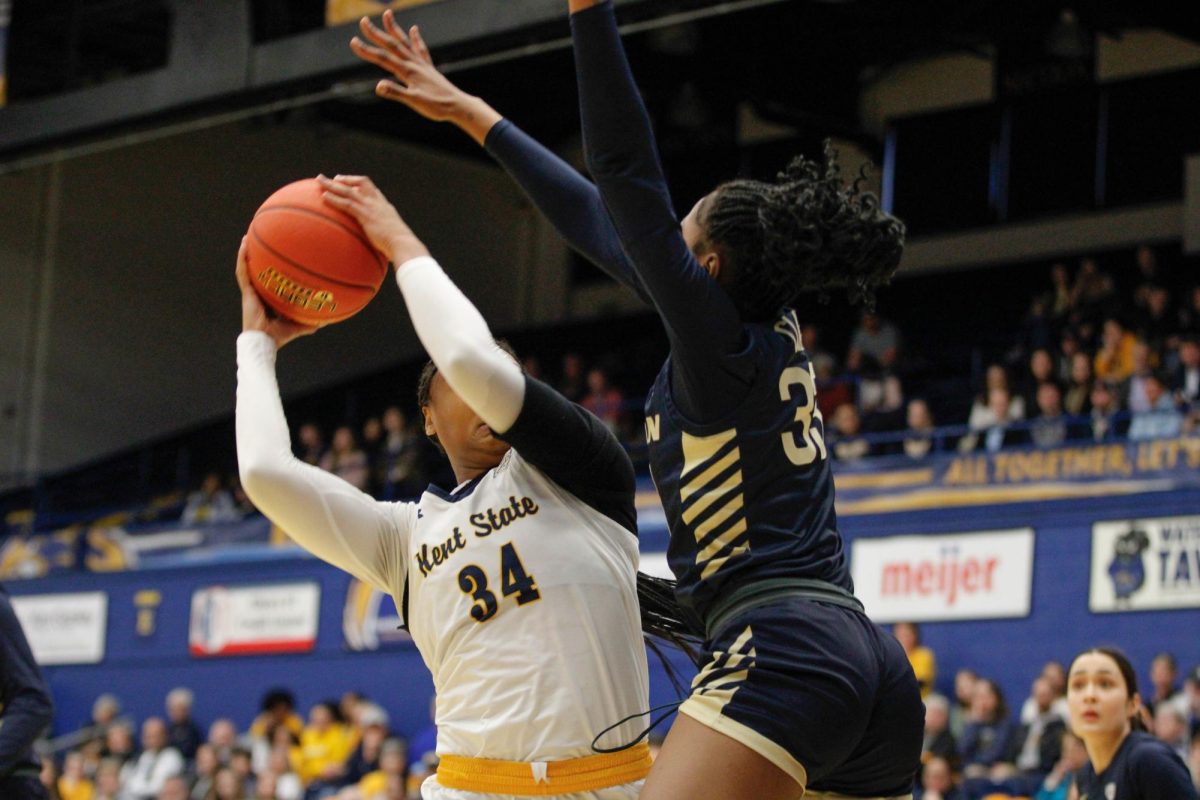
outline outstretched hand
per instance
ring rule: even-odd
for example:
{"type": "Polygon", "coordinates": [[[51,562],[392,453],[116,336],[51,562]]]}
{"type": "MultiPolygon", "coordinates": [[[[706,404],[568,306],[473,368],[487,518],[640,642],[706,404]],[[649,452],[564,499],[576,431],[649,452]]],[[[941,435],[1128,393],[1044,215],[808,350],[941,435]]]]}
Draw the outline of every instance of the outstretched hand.
{"type": "Polygon", "coordinates": [[[332,179],[320,174],[318,181],[324,190],[323,198],[326,203],[354,217],[359,223],[374,247],[382,253],[397,267],[412,258],[429,255],[429,251],[405,222],[394,207],[368,177],[337,175],[332,179]]]}
{"type": "Polygon", "coordinates": [[[359,24],[362,38],[356,36],[351,41],[351,50],[362,59],[385,70],[396,78],[381,80],[376,87],[376,95],[402,103],[428,119],[435,121],[448,121],[457,125],[481,143],[492,126],[501,119],[500,115],[478,98],[466,94],[441,73],[434,65],[429,49],[415,25],[406,33],[396,21],[390,8],[382,16],[382,29],[363,16],[359,24]]]}
{"type": "Polygon", "coordinates": [[[274,341],[279,349],[296,338],[314,333],[319,326],[301,324],[283,317],[273,317],[268,314],[266,307],[253,286],[250,278],[247,239],[243,237],[238,251],[236,271],[236,277],[241,293],[241,300],[243,331],[261,331],[267,333],[274,341]]]}

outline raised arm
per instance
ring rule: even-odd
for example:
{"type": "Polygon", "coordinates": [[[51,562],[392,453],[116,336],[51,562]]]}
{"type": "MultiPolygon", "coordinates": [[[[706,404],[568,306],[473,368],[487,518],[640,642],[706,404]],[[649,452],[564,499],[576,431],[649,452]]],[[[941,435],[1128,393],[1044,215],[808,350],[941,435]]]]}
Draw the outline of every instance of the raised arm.
{"type": "Polygon", "coordinates": [[[744,339],[740,318],[731,300],[695,259],[684,240],[659,161],[648,116],[626,60],[611,3],[571,0],[571,20],[585,149],[588,165],[625,251],[651,297],[672,339],[672,354],[688,363],[695,379],[703,383],[710,372],[702,367],[740,351],[744,339]]]}
{"type": "Polygon", "coordinates": [[[291,452],[290,438],[275,376],[276,349],[294,337],[312,330],[276,319],[269,319],[248,278],[245,249],[239,252],[238,277],[243,303],[243,332],[237,340],[238,373],[236,433],[240,478],[249,498],[268,517],[300,545],[323,560],[380,589],[398,596],[403,587],[407,539],[415,514],[415,505],[380,503],[334,475],[296,459],[291,452]]]}
{"type": "Polygon", "coordinates": [[[376,87],[378,96],[402,103],[427,119],[452,123],[486,149],[500,163],[570,246],[615,280],[635,291],[647,304],[650,300],[626,257],[596,187],[563,160],[530,137],[480,98],[466,94],[437,70],[418,28],[414,25],[407,33],[396,23],[392,10],[384,11],[381,29],[364,17],[360,22],[361,37],[354,37],[350,48],[362,59],[387,71],[396,80],[381,80],[376,87]]]}
{"type": "Polygon", "coordinates": [[[596,508],[635,531],[633,506],[634,478],[631,462],[615,438],[597,418],[538,381],[527,379],[513,359],[498,347],[482,315],[444,272],[382,194],[366,177],[339,177],[332,180],[324,179],[329,203],[354,215],[374,244],[396,265],[396,277],[415,329],[425,349],[451,388],[499,437],[510,442],[525,459],[596,508]]]}

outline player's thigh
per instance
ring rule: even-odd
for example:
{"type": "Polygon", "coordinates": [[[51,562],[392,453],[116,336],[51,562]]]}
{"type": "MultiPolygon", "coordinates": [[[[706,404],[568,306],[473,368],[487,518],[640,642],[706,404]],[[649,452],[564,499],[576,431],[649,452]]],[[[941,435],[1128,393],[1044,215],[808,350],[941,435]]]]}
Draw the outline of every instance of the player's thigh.
{"type": "Polygon", "coordinates": [[[674,722],[641,793],[641,800],[694,800],[698,798],[720,798],[724,800],[796,800],[804,795],[804,787],[789,774],[766,758],[740,742],[680,713],[674,722]]]}

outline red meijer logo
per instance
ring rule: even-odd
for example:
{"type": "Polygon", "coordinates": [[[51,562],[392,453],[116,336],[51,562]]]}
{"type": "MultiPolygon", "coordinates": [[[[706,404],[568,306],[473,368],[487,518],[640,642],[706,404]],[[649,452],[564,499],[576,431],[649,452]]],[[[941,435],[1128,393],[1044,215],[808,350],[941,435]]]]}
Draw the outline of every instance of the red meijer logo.
{"type": "Polygon", "coordinates": [[[937,560],[903,560],[884,563],[882,571],[882,593],[884,597],[942,596],[948,606],[953,606],[960,596],[993,591],[994,575],[1000,560],[996,555],[960,557],[958,547],[948,547],[941,550],[941,558],[937,560]]]}

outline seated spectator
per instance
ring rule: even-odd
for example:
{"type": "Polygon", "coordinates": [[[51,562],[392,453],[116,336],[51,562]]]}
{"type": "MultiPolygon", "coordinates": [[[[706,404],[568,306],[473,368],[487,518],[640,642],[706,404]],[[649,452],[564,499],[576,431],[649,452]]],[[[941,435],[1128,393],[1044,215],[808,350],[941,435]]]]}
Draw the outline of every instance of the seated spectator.
{"type": "Polygon", "coordinates": [[[585,382],[583,361],[580,355],[574,352],[569,352],[564,355],[562,360],[559,380],[557,386],[558,391],[570,400],[577,403],[581,402],[586,393],[587,388],[585,382]]]}
{"type": "Polygon", "coordinates": [[[922,459],[937,448],[934,436],[935,427],[935,421],[927,403],[922,399],[914,399],[908,403],[907,414],[908,431],[903,443],[903,451],[910,459],[922,459]]]}
{"type": "Polygon", "coordinates": [[[85,775],[83,754],[78,751],[71,751],[64,756],[62,772],[56,782],[59,800],[92,800],[95,792],[94,783],[85,775]]]}
{"type": "Polygon", "coordinates": [[[179,751],[170,746],[167,724],[160,718],[152,717],[145,720],[142,727],[142,751],[136,760],[127,762],[122,771],[122,785],[129,800],[154,800],[168,778],[183,773],[185,763],[179,751]]]}
{"type": "Polygon", "coordinates": [[[368,474],[368,493],[375,497],[381,497],[384,480],[383,447],[383,427],[379,417],[371,416],[364,422],[362,430],[362,449],[366,457],[368,474]]]}
{"type": "Polygon", "coordinates": [[[1094,374],[1098,380],[1113,383],[1121,383],[1129,378],[1133,370],[1133,352],[1136,340],[1133,334],[1127,331],[1121,321],[1114,317],[1109,317],[1103,324],[1100,348],[1094,357],[1094,374]]]}
{"type": "Polygon", "coordinates": [[[1156,252],[1150,246],[1143,244],[1135,248],[1134,259],[1138,272],[1138,280],[1133,292],[1133,304],[1138,307],[1146,307],[1149,295],[1154,287],[1161,285],[1161,273],[1156,252]]]}
{"type": "Polygon", "coordinates": [[[352,430],[347,426],[341,426],[335,430],[330,449],[322,458],[319,466],[324,470],[338,476],[356,488],[367,491],[369,473],[366,454],[357,444],[352,430]]]}
{"type": "Polygon", "coordinates": [[[946,759],[934,756],[924,767],[921,774],[921,784],[918,791],[914,793],[914,800],[964,800],[963,795],[955,783],[953,771],[946,759]]]}
{"type": "Polygon", "coordinates": [[[1181,703],[1182,695],[1178,680],[1178,664],[1174,655],[1166,650],[1156,654],[1150,664],[1150,679],[1151,691],[1145,695],[1144,704],[1153,713],[1159,704],[1166,702],[1173,703],[1181,703]]]}
{"type": "Polygon", "coordinates": [[[298,430],[297,437],[297,458],[306,463],[316,466],[320,464],[325,452],[324,441],[320,428],[312,422],[301,424],[298,430]]]}
{"type": "Polygon", "coordinates": [[[388,736],[389,717],[381,707],[372,703],[364,703],[358,714],[357,727],[361,731],[357,745],[347,760],[342,784],[359,783],[367,774],[378,770],[383,742],[388,736]]]}
{"type": "Polygon", "coordinates": [[[861,433],[861,423],[857,409],[853,404],[847,403],[840,406],[835,410],[827,435],[831,455],[837,460],[847,462],[856,461],[870,454],[871,445],[861,433]]]}
{"type": "Polygon", "coordinates": [[[1158,438],[1169,438],[1181,435],[1183,427],[1184,417],[1176,408],[1172,396],[1167,392],[1165,379],[1157,373],[1150,375],[1145,385],[1147,397],[1150,402],[1150,410],[1132,415],[1127,437],[1132,441],[1141,441],[1158,438]]]}
{"type": "Polygon", "coordinates": [[[215,775],[213,785],[206,800],[248,800],[241,779],[230,767],[221,767],[215,775]]]}
{"type": "Polygon", "coordinates": [[[1125,405],[1131,413],[1143,413],[1150,410],[1150,403],[1146,390],[1146,384],[1149,379],[1153,375],[1156,359],[1149,346],[1144,341],[1137,341],[1134,346],[1133,353],[1133,368],[1127,383],[1127,391],[1125,405]]]}
{"type": "Polygon", "coordinates": [[[193,694],[188,688],[179,687],[170,691],[166,698],[166,710],[169,723],[169,743],[189,762],[195,758],[196,752],[203,740],[202,732],[192,718],[193,694]]]}
{"type": "Polygon", "coordinates": [[[1158,285],[1147,288],[1146,305],[1141,309],[1136,322],[1137,328],[1137,336],[1148,343],[1151,348],[1157,351],[1163,349],[1174,336],[1176,324],[1176,318],[1172,311],[1170,293],[1166,287],[1158,285]]]}
{"type": "Polygon", "coordinates": [[[1056,382],[1056,374],[1054,362],[1049,349],[1037,349],[1030,355],[1028,372],[1020,383],[1020,395],[1026,411],[1036,408],[1037,393],[1041,385],[1047,382],[1056,382]]]}
{"type": "MultiPolygon", "coordinates": [[[[298,746],[294,748],[287,745],[282,745],[274,748],[270,754],[267,768],[259,772],[272,774],[276,780],[276,794],[277,800],[301,800],[304,793],[304,786],[299,776],[292,767],[293,759],[293,750],[297,760],[299,756],[298,746]]],[[[286,729],[281,727],[277,730],[289,735],[286,729]]]]}
{"type": "Polygon", "coordinates": [[[818,378],[822,375],[832,376],[836,371],[837,367],[836,359],[826,350],[821,347],[820,341],[821,337],[819,328],[812,323],[803,326],[801,339],[802,345],[818,378]]]}
{"type": "Polygon", "coordinates": [[[1029,796],[1035,793],[1061,757],[1062,737],[1067,728],[1066,720],[1056,708],[1056,697],[1052,684],[1044,677],[1039,677],[1033,682],[1030,700],[1034,701],[1035,711],[1032,721],[1022,724],[1016,739],[1017,756],[1011,770],[1003,768],[993,772],[992,778],[999,788],[1016,796],[1029,796]]]}
{"type": "Polygon", "coordinates": [[[107,727],[105,734],[104,746],[101,753],[102,758],[116,761],[123,765],[134,757],[136,747],[131,724],[124,720],[118,720],[107,727]]]}
{"type": "Polygon", "coordinates": [[[181,776],[172,776],[165,781],[156,800],[188,800],[189,796],[189,784],[185,777],[181,776]]]}
{"type": "Polygon", "coordinates": [[[349,788],[339,795],[339,800],[372,800],[385,794],[389,780],[399,780],[402,787],[406,778],[405,770],[407,755],[407,749],[402,739],[388,738],[381,744],[378,769],[367,774],[353,787],[349,788]]]}
{"type": "Polygon", "coordinates": [[[1183,696],[1180,701],[1180,706],[1184,711],[1188,721],[1189,736],[1193,738],[1200,734],[1200,665],[1196,665],[1189,674],[1184,683],[1184,689],[1183,696]]]}
{"type": "Polygon", "coordinates": [[[1091,409],[1090,395],[1093,383],[1092,360],[1086,353],[1078,352],[1072,357],[1071,362],[1069,380],[1063,399],[1064,411],[1071,416],[1083,416],[1089,414],[1091,409]]]}
{"type": "Polygon", "coordinates": [[[614,434],[620,434],[624,399],[620,390],[612,386],[605,370],[599,367],[594,367],[587,371],[586,380],[587,392],[579,404],[599,418],[614,434]]]}
{"type": "Polygon", "coordinates": [[[238,519],[232,496],[222,485],[220,476],[214,472],[206,475],[199,489],[189,494],[186,505],[182,513],[181,522],[185,525],[225,522],[238,519]]]}
{"type": "Polygon", "coordinates": [[[1089,256],[1080,259],[1080,266],[1072,290],[1072,306],[1088,317],[1102,312],[1109,304],[1115,290],[1115,286],[1111,276],[1099,270],[1096,261],[1089,256]]]}
{"type": "Polygon", "coordinates": [[[1072,307],[1072,294],[1069,274],[1066,265],[1060,262],[1052,265],[1050,270],[1051,288],[1047,295],[1047,307],[1052,318],[1058,321],[1065,320],[1072,307]]]}
{"type": "Polygon", "coordinates": [[[226,718],[219,718],[210,725],[207,742],[212,748],[220,764],[228,764],[233,750],[237,745],[237,731],[233,722],[226,718]]]}
{"type": "Polygon", "coordinates": [[[302,780],[312,791],[312,784],[318,781],[323,785],[334,785],[344,774],[346,760],[352,748],[350,732],[339,718],[336,703],[322,702],[314,705],[310,711],[309,720],[300,737],[300,758],[296,769],[302,780]]]}
{"type": "Polygon", "coordinates": [[[104,741],[108,727],[117,722],[121,713],[121,702],[115,694],[106,693],[97,697],[93,704],[91,721],[83,727],[79,735],[83,741],[104,741]]]}
{"type": "MultiPolygon", "coordinates": [[[[1025,418],[1024,400],[1018,396],[1013,397],[1007,371],[1001,364],[991,364],[985,372],[985,383],[983,391],[975,397],[968,421],[968,427],[974,430],[982,430],[991,427],[1004,420],[1019,421],[1025,418]],[[1010,403],[1003,416],[998,417],[990,404],[991,390],[1001,388],[1010,393],[1010,403]]],[[[972,444],[967,450],[975,448],[972,444]]]]}
{"type": "Polygon", "coordinates": [[[930,694],[924,698],[926,712],[921,758],[922,764],[927,764],[934,758],[944,759],[953,769],[957,769],[958,759],[957,743],[949,728],[950,714],[950,704],[947,698],[938,694],[930,694]]]}
{"type": "Polygon", "coordinates": [[[1161,702],[1155,707],[1153,721],[1153,731],[1154,736],[1172,748],[1186,764],[1189,753],[1190,739],[1187,721],[1184,711],[1177,703],[1169,702],[1161,702]]]}
{"type": "Polygon", "coordinates": [[[1121,408],[1116,391],[1105,381],[1097,381],[1093,386],[1090,399],[1091,407],[1091,426],[1092,440],[1098,443],[1112,441],[1123,438],[1127,424],[1120,418],[1121,408]]]}
{"type": "Polygon", "coordinates": [[[1070,436],[1068,421],[1063,412],[1061,392],[1057,384],[1047,381],[1039,387],[1035,399],[1037,414],[1031,424],[1029,434],[1034,444],[1041,448],[1052,448],[1064,444],[1070,436]]]}
{"type": "Polygon", "coordinates": [[[275,774],[268,772],[257,775],[255,779],[254,793],[250,796],[257,800],[277,800],[277,780],[275,774]]]}
{"type": "Polygon", "coordinates": [[[252,753],[242,746],[235,746],[231,752],[228,766],[235,774],[241,782],[244,795],[253,796],[256,783],[255,775],[252,765],[252,753]]]}
{"type": "Polygon", "coordinates": [[[205,800],[212,789],[216,773],[221,765],[216,749],[212,744],[204,743],[197,748],[193,768],[194,780],[190,794],[190,800],[205,800]]]}
{"type": "Polygon", "coordinates": [[[95,792],[92,800],[122,800],[121,774],[122,762],[117,759],[103,759],[98,766],[95,775],[95,792]]]}
{"type": "Polygon", "coordinates": [[[1083,741],[1069,731],[1064,731],[1062,738],[1061,756],[1044,780],[1032,800],[1068,800],[1073,775],[1088,763],[1088,756],[1083,741]]]}
{"type": "MultiPolygon", "coordinates": [[[[1066,698],[1066,682],[1065,669],[1059,661],[1047,661],[1038,677],[1045,681],[1052,694],[1052,707],[1055,714],[1063,720],[1069,720],[1069,715],[1066,698]]],[[[1041,703],[1032,691],[1030,696],[1025,699],[1020,710],[1019,721],[1020,725],[1028,725],[1034,722],[1035,718],[1041,713],[1040,707],[1041,703]]]]}
{"type": "Polygon", "coordinates": [[[1178,314],[1177,330],[1183,335],[1200,336],[1200,283],[1193,286],[1187,296],[1187,302],[1182,304],[1178,314]]]}
{"type": "Polygon", "coordinates": [[[858,406],[864,431],[889,431],[901,428],[903,423],[904,394],[902,384],[896,375],[883,372],[875,368],[872,360],[864,356],[864,364],[871,362],[860,374],[858,386],[858,406]]]}
{"type": "Polygon", "coordinates": [[[853,333],[846,361],[847,368],[850,372],[857,373],[862,369],[864,356],[870,356],[885,372],[893,369],[899,356],[901,344],[900,333],[896,326],[882,318],[875,311],[864,311],[859,327],[853,333]]]}
{"type": "MultiPolygon", "coordinates": [[[[988,404],[991,419],[997,420],[983,429],[977,429],[962,440],[971,442],[971,448],[992,453],[998,452],[1002,449],[1028,443],[1028,433],[1012,425],[1016,421],[1011,418],[1012,399],[1008,390],[1000,387],[989,389],[988,404]]],[[[965,447],[960,441],[960,450],[965,447]]]]}
{"type": "Polygon", "coordinates": [[[423,488],[424,474],[421,468],[421,445],[420,438],[399,407],[391,406],[384,411],[383,426],[386,434],[382,449],[384,479],[381,500],[396,500],[419,496],[423,488]]]}
{"type": "Polygon", "coordinates": [[[1016,725],[1010,717],[1000,688],[992,679],[982,678],[975,682],[969,719],[959,740],[959,753],[963,766],[963,774],[965,778],[986,780],[993,770],[1007,763],[1011,753],[1016,733],[1016,725]]]}
{"type": "Polygon", "coordinates": [[[893,635],[902,646],[912,667],[920,687],[922,697],[927,697],[932,690],[936,675],[936,660],[933,651],[921,645],[919,628],[915,623],[907,622],[898,622],[893,625],[893,635]]]}
{"type": "Polygon", "coordinates": [[[1171,375],[1170,385],[1177,401],[1183,409],[1194,410],[1200,407],[1200,337],[1188,336],[1181,341],[1178,354],[1179,364],[1171,375]]]}
{"type": "Polygon", "coordinates": [[[970,708],[974,695],[975,685],[979,680],[977,673],[969,667],[963,667],[956,672],[954,683],[954,701],[951,707],[950,718],[950,729],[956,739],[960,738],[970,717],[970,708]]]}

